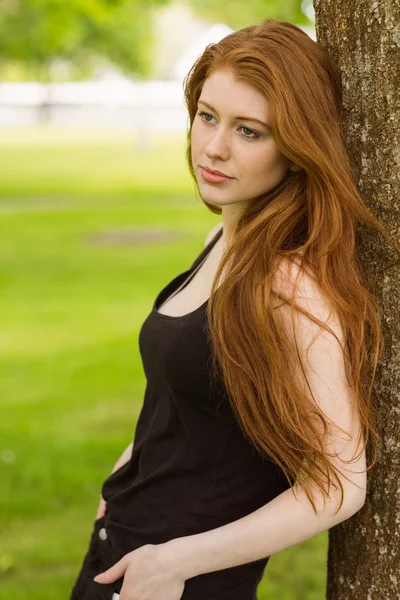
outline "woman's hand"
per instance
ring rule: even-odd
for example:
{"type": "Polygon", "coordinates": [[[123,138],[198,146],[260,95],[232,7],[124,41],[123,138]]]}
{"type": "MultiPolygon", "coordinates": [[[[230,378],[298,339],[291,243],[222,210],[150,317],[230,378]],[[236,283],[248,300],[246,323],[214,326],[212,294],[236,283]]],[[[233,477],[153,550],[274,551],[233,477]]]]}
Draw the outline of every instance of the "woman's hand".
{"type": "Polygon", "coordinates": [[[105,500],[103,498],[101,494],[100,495],[100,503],[97,512],[96,516],[96,520],[104,516],[106,509],[107,504],[105,500]]]}
{"type": "Polygon", "coordinates": [[[180,571],[170,559],[166,546],[162,544],[157,545],[147,544],[125,555],[109,569],[103,573],[96,576],[94,580],[99,583],[111,583],[124,576],[119,600],[155,600],[181,600],[185,584],[185,579],[180,571]]]}

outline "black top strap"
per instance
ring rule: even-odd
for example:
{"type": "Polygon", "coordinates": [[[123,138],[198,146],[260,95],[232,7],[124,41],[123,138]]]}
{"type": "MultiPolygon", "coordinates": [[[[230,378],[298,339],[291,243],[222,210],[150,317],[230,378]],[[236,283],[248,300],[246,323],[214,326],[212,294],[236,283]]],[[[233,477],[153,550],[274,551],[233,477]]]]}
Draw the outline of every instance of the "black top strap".
{"type": "Polygon", "coordinates": [[[196,268],[198,264],[202,261],[211,250],[222,235],[223,231],[223,230],[222,226],[221,228],[217,233],[211,240],[203,249],[199,255],[195,260],[190,267],[190,271],[196,268]]]}

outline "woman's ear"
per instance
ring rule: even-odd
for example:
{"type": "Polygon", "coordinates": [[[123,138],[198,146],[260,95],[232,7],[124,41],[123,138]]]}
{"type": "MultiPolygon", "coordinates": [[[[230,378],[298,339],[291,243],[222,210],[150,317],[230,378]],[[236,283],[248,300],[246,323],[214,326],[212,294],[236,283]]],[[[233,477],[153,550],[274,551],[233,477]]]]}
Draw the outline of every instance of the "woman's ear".
{"type": "Polygon", "coordinates": [[[296,164],[292,162],[291,161],[289,170],[292,171],[297,172],[303,169],[302,168],[302,167],[296,164]]]}

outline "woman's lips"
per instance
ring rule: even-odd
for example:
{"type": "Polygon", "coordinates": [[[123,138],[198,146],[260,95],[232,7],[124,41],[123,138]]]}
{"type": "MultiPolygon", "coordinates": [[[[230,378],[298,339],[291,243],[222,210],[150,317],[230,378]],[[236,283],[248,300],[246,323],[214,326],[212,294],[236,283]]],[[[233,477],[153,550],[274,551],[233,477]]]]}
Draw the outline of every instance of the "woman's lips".
{"type": "Polygon", "coordinates": [[[213,183],[221,183],[230,181],[232,178],[215,174],[208,171],[202,167],[201,168],[201,174],[204,179],[208,182],[213,183]]]}

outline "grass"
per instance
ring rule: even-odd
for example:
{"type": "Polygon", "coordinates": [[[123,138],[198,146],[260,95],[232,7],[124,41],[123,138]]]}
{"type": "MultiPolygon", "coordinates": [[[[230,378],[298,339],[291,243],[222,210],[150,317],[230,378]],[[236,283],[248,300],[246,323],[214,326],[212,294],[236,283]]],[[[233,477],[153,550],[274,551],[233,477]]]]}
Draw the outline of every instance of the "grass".
{"type": "MultiPolygon", "coordinates": [[[[2,413],[0,424],[0,598],[50,600],[67,598],[85,553],[97,506],[101,484],[125,447],[131,442],[143,399],[145,380],[137,343],[139,329],[161,287],[186,268],[203,247],[205,236],[219,218],[207,211],[196,196],[184,160],[184,136],[147,134],[142,140],[127,132],[52,129],[45,128],[1,130],[0,140],[0,283],[1,287],[0,310],[0,389],[2,413]],[[170,234],[164,241],[133,244],[123,237],[111,243],[104,233],[137,231],[163,230],[170,234]]],[[[327,537],[326,532],[271,558],[259,588],[259,600],[318,600],[325,597],[327,537]]]]}

